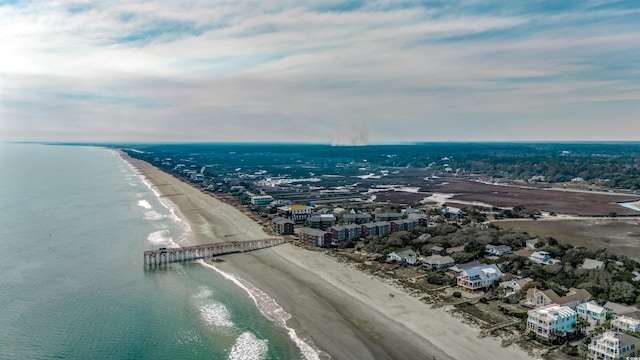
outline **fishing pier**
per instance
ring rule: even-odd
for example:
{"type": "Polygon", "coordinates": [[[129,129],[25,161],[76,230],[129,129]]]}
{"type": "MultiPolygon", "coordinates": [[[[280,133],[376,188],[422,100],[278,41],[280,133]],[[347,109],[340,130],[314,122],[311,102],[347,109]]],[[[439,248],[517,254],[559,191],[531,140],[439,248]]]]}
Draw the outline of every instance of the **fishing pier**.
{"type": "Polygon", "coordinates": [[[246,252],[260,249],[279,245],[288,241],[283,238],[267,238],[255,240],[243,241],[224,242],[201,245],[190,246],[175,248],[161,248],[157,250],[144,251],[144,265],[145,269],[152,269],[172,263],[179,263],[211,258],[216,256],[234,253],[246,252]]]}

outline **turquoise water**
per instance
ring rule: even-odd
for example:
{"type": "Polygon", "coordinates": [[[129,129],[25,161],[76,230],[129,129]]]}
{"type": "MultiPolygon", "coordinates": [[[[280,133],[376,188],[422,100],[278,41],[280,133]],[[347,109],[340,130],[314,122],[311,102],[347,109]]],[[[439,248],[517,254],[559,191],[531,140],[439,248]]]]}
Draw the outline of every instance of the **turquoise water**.
{"type": "Polygon", "coordinates": [[[142,251],[159,247],[190,243],[190,229],[168,202],[161,201],[126,162],[111,151],[86,147],[49,146],[30,144],[0,144],[0,359],[148,359],[298,359],[302,357],[286,331],[265,317],[244,290],[212,269],[197,263],[183,265],[177,264],[160,271],[143,271],[142,251]]]}

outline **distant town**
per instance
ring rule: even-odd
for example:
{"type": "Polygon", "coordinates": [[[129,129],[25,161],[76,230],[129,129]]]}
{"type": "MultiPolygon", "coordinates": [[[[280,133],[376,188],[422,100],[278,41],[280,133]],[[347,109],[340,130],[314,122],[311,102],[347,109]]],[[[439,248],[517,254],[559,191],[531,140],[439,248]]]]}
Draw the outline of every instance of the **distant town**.
{"type": "MultiPolygon", "coordinates": [[[[272,233],[290,238],[302,246],[327,253],[382,278],[392,280],[434,307],[455,303],[457,315],[481,328],[483,336],[499,336],[504,346],[515,343],[536,354],[558,358],[619,359],[637,355],[640,347],[640,265],[635,257],[609,251],[605,246],[569,244],[553,236],[545,236],[502,225],[526,221],[531,223],[554,218],[636,219],[640,213],[637,176],[629,181],[612,175],[619,187],[613,187],[603,171],[598,176],[580,171],[580,163],[588,164],[591,158],[619,159],[628,156],[615,153],[606,145],[595,155],[572,157],[579,149],[564,150],[558,143],[543,150],[556,155],[534,155],[548,172],[522,172],[517,175],[499,162],[479,170],[478,164],[485,155],[479,153],[480,160],[458,159],[455,155],[437,154],[427,161],[413,157],[414,164],[407,166],[407,156],[385,147],[368,153],[361,148],[337,147],[302,149],[287,144],[283,150],[272,145],[255,146],[243,154],[234,148],[219,146],[212,149],[166,147],[125,149],[131,156],[142,159],[246,211],[272,233]],[[547,163],[563,168],[562,159],[570,158],[575,172],[559,181],[550,181],[557,176],[541,159],[548,156],[547,163]],[[502,167],[501,174],[491,173],[502,167]]],[[[522,156],[503,161],[509,163],[521,159],[524,168],[533,159],[521,148],[522,156]]],[[[632,179],[638,170],[637,159],[624,167],[632,179]]]]}

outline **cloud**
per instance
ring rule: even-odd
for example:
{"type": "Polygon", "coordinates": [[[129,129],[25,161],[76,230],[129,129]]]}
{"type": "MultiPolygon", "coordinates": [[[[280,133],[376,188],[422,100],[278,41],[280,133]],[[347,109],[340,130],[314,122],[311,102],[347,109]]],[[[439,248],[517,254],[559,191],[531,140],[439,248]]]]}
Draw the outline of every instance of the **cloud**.
{"type": "Polygon", "coordinates": [[[310,141],[347,143],[452,140],[485,140],[638,139],[640,134],[626,131],[636,121],[640,91],[640,72],[634,64],[640,56],[640,29],[635,25],[640,7],[631,2],[570,2],[552,3],[461,0],[445,2],[383,1],[197,1],[21,2],[0,5],[0,140],[145,141],[310,141]],[[601,130],[581,123],[595,124],[613,107],[621,110],[609,117],[613,123],[601,130]],[[553,126],[557,131],[539,125],[553,126]]]}

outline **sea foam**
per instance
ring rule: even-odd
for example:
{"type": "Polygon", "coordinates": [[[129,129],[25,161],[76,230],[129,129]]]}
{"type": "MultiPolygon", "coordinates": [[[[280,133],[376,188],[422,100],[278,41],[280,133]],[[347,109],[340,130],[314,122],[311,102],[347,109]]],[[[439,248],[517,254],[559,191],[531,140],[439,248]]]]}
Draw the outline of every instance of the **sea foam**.
{"type": "Polygon", "coordinates": [[[253,301],[261,313],[268,319],[280,327],[286,330],[289,336],[299,349],[305,360],[319,360],[319,354],[313,347],[297,336],[295,329],[288,327],[286,323],[291,317],[275,300],[271,298],[265,293],[242,279],[231,274],[229,274],[202,260],[198,260],[198,262],[204,266],[212,269],[220,274],[225,278],[231,281],[245,291],[253,301]]]}
{"type": "Polygon", "coordinates": [[[153,221],[160,220],[165,218],[165,216],[155,211],[146,211],[143,219],[153,221]]]}
{"type": "Polygon", "coordinates": [[[153,186],[150,182],[146,180],[143,176],[139,174],[140,179],[157,198],[161,205],[166,208],[169,212],[169,218],[175,222],[181,229],[181,233],[176,243],[179,244],[187,241],[192,233],[191,227],[189,223],[181,219],[177,206],[170,201],[165,198],[161,197],[161,195],[153,186]]]}
{"type": "Polygon", "coordinates": [[[167,228],[163,230],[159,230],[151,233],[147,236],[147,240],[152,244],[157,246],[158,245],[165,245],[171,247],[178,247],[178,245],[174,242],[170,232],[167,228]]]}
{"type": "Polygon", "coordinates": [[[268,347],[268,340],[264,339],[258,339],[252,332],[244,332],[238,337],[229,354],[229,360],[261,360],[266,358],[268,347]]]}
{"type": "Polygon", "coordinates": [[[137,205],[146,209],[152,209],[152,206],[148,201],[144,200],[139,200],[137,204],[139,204],[137,205]]]}

